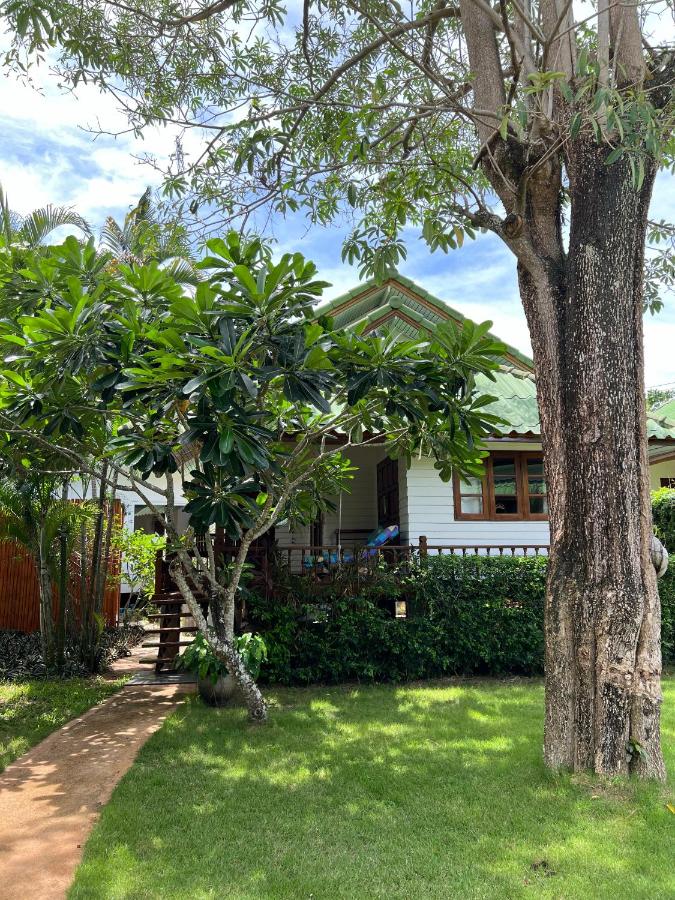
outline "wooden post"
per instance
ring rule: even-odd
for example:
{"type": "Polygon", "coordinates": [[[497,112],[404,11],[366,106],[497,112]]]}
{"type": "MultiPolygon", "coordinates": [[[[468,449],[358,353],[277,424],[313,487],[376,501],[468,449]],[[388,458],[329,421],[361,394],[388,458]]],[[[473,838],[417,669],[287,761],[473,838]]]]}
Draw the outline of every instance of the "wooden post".
{"type": "Polygon", "coordinates": [[[424,535],[419,537],[419,551],[421,559],[426,559],[428,552],[428,543],[427,536],[424,535]]]}

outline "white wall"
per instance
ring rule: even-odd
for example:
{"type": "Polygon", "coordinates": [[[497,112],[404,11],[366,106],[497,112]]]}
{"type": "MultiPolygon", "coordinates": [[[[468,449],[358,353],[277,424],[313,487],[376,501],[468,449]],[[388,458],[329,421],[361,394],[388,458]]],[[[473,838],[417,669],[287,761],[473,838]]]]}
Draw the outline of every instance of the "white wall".
{"type": "Polygon", "coordinates": [[[399,503],[400,517],[400,543],[406,543],[411,542],[410,518],[408,488],[408,478],[405,459],[399,459],[398,464],[399,503]]]}
{"type": "Polygon", "coordinates": [[[671,460],[660,462],[658,460],[650,465],[650,486],[653,491],[661,487],[660,480],[662,477],[666,478],[675,478],[675,460],[671,460]]]}
{"type": "Polygon", "coordinates": [[[411,468],[406,472],[407,492],[407,530],[404,538],[416,544],[420,536],[425,535],[429,544],[477,546],[549,545],[549,527],[546,521],[455,521],[452,482],[443,482],[434,468],[432,458],[414,459],[411,468]]]}
{"type": "MultiPolygon", "coordinates": [[[[355,448],[348,451],[347,455],[351,462],[357,469],[342,496],[341,529],[366,529],[372,532],[377,526],[377,484],[376,477],[377,465],[386,455],[382,446],[375,445],[367,447],[355,448]]],[[[310,545],[310,527],[298,528],[292,533],[286,524],[275,528],[275,535],[279,547],[310,545]]],[[[336,541],[336,532],[340,518],[338,497],[331,497],[332,502],[336,505],[336,510],[325,514],[323,541],[325,545],[334,545],[336,541]]],[[[343,544],[351,543],[348,537],[343,537],[343,544]]]]}

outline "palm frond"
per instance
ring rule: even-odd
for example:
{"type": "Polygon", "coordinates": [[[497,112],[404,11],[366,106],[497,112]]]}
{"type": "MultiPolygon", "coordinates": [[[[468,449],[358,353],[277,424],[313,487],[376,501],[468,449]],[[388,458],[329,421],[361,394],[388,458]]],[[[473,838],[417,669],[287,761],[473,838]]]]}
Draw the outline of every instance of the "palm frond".
{"type": "Polygon", "coordinates": [[[121,228],[114,218],[108,217],[101,230],[101,243],[117,258],[123,258],[127,253],[129,249],[129,237],[127,228],[121,228]]]}
{"type": "Polygon", "coordinates": [[[0,229],[7,245],[11,244],[13,232],[14,231],[12,217],[7,198],[1,184],[0,187],[0,229]]]}
{"type": "Polygon", "coordinates": [[[74,503],[69,500],[54,499],[47,511],[43,524],[44,546],[49,549],[48,556],[48,562],[52,576],[55,580],[59,577],[61,542],[64,537],[66,556],[69,560],[74,552],[80,534],[81,525],[92,523],[95,512],[94,505],[90,503],[74,503]]]}
{"type": "Polygon", "coordinates": [[[140,198],[136,207],[127,214],[126,220],[138,224],[145,222],[151,223],[155,219],[152,201],[152,190],[148,186],[140,198]]]}
{"type": "Polygon", "coordinates": [[[17,235],[19,239],[24,241],[32,247],[36,247],[42,243],[51,232],[62,226],[73,226],[81,230],[87,235],[91,235],[91,228],[84,218],[70,208],[64,207],[56,207],[50,204],[45,207],[33,211],[23,219],[17,235]]]}
{"type": "Polygon", "coordinates": [[[197,286],[202,279],[200,273],[189,259],[177,257],[175,257],[166,261],[161,267],[165,271],[171,274],[177,283],[184,285],[188,285],[197,286]]]}
{"type": "Polygon", "coordinates": [[[47,509],[44,521],[44,534],[46,546],[52,546],[64,533],[69,539],[78,534],[82,523],[92,521],[93,517],[93,508],[91,504],[83,503],[74,503],[70,500],[54,499],[47,509]]]}
{"type": "Polygon", "coordinates": [[[15,541],[27,549],[32,551],[35,544],[37,533],[37,524],[34,508],[29,495],[16,486],[9,482],[0,483],[0,542],[15,541]]]}

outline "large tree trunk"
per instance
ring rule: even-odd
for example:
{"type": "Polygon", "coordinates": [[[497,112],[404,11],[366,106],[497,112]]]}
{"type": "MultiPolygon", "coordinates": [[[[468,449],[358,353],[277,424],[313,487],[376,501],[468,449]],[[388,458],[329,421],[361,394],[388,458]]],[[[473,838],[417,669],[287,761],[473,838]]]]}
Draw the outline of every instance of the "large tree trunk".
{"type": "Polygon", "coordinates": [[[569,256],[558,266],[530,268],[520,258],[519,275],[522,298],[531,329],[550,494],[551,552],[546,609],[546,709],[545,760],[549,766],[609,774],[636,773],[663,778],[665,773],[660,746],[660,603],[650,553],[651,524],[643,374],[642,307],[643,260],[647,213],[654,173],[650,168],[640,189],[635,189],[627,162],[605,165],[608,149],[579,141],[569,162],[571,202],[569,256]]]}

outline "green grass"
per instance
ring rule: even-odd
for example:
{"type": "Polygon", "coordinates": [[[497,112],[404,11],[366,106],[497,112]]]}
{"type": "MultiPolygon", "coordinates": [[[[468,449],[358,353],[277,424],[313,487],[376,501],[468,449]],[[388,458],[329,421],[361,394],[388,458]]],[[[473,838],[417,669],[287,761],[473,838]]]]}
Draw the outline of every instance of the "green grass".
{"type": "MultiPolygon", "coordinates": [[[[273,691],[271,722],[267,727],[248,726],[242,710],[210,710],[192,697],[149,742],[116,790],[86,848],[70,898],[167,898],[173,900],[212,898],[389,898],[673,898],[675,894],[675,817],[665,806],[673,800],[673,786],[552,775],[541,764],[543,689],[539,682],[522,681],[273,691]]],[[[664,742],[671,771],[675,770],[675,680],[665,683],[664,742]]]]}
{"type": "Polygon", "coordinates": [[[53,731],[118,690],[123,681],[105,681],[101,679],[73,679],[60,681],[31,680],[23,683],[0,682],[0,771],[53,731]]]}

